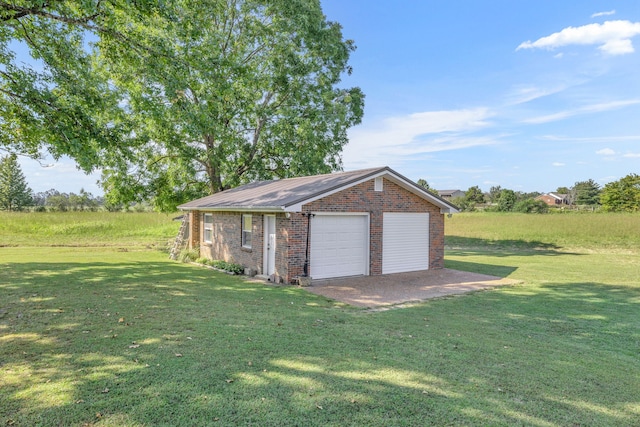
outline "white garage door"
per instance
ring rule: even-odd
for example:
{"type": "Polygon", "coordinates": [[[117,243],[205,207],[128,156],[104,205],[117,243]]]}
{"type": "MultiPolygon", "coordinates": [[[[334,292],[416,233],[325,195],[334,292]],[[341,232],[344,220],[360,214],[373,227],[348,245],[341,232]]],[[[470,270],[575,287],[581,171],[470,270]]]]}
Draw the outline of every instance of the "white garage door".
{"type": "Polygon", "coordinates": [[[310,246],[310,276],[316,279],[361,275],[367,274],[368,252],[368,215],[317,215],[311,219],[310,246]]]}
{"type": "Polygon", "coordinates": [[[423,270],[428,269],[429,263],[429,213],[388,213],[384,212],[383,217],[383,255],[382,270],[383,274],[423,270]]]}

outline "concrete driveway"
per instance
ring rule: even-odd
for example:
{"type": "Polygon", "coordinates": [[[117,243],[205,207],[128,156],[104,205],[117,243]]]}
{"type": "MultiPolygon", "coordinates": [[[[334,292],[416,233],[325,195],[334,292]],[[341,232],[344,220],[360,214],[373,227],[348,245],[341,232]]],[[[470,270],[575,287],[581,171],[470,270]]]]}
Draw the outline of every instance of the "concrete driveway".
{"type": "Polygon", "coordinates": [[[314,280],[311,286],[305,288],[310,292],[355,306],[372,308],[426,300],[427,299],[464,293],[519,283],[515,280],[449,269],[439,269],[374,276],[361,276],[345,278],[322,280],[314,280]]]}

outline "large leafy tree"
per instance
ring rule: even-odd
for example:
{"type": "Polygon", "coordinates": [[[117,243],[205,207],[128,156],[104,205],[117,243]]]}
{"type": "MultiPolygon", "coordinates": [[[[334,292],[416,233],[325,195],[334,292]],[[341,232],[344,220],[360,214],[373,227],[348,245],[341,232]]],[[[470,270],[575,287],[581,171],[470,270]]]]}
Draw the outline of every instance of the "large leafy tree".
{"type": "Polygon", "coordinates": [[[152,1],[140,0],[134,3],[126,0],[44,1],[13,0],[0,2],[0,148],[38,158],[45,149],[56,158],[65,155],[72,156],[83,170],[87,172],[107,163],[111,159],[129,155],[131,142],[125,143],[123,136],[131,135],[131,126],[119,105],[122,96],[105,76],[98,72],[99,64],[93,60],[94,40],[102,39],[134,49],[137,45],[118,30],[120,23],[116,17],[126,14],[133,18],[154,11],[152,1]]]}
{"type": "Polygon", "coordinates": [[[17,157],[14,153],[0,159],[0,208],[5,209],[10,211],[15,210],[20,210],[32,203],[32,191],[28,186],[24,175],[17,161],[17,157]]]}
{"type": "Polygon", "coordinates": [[[127,36],[144,46],[166,52],[163,57],[132,54],[129,50],[112,49],[109,44],[101,45],[101,59],[117,85],[127,92],[127,110],[136,120],[136,131],[145,135],[148,142],[137,148],[135,158],[124,167],[109,169],[104,176],[109,198],[124,201],[152,197],[162,209],[169,209],[195,192],[214,193],[249,181],[329,172],[341,168],[340,153],[347,141],[346,130],[362,120],[363,96],[358,88],[346,89],[338,87],[342,74],[350,71],[347,61],[353,48],[352,42],[343,40],[340,25],[326,21],[318,0],[199,0],[173,2],[170,11],[170,19],[151,17],[139,26],[128,29],[127,36]]]}
{"type": "Polygon", "coordinates": [[[171,2],[131,2],[127,0],[90,1],[18,2],[27,5],[16,11],[0,0],[0,18],[11,26],[0,34],[1,55],[7,71],[2,75],[4,91],[0,112],[6,145],[34,155],[45,146],[56,155],[69,154],[87,171],[99,166],[104,169],[103,183],[111,203],[153,198],[157,207],[168,211],[184,200],[254,180],[328,172],[341,167],[340,152],[347,140],[346,130],[361,121],[364,97],[359,89],[339,87],[341,77],[350,71],[348,60],[354,43],[343,39],[339,24],[326,21],[318,0],[175,0],[171,2]],[[20,40],[30,47],[32,55],[44,64],[43,71],[19,66],[9,47],[10,40],[20,40]]]}
{"type": "Polygon", "coordinates": [[[604,210],[609,211],[617,211],[636,212],[640,211],[640,175],[632,173],[617,181],[606,184],[601,193],[601,203],[604,210]]]}

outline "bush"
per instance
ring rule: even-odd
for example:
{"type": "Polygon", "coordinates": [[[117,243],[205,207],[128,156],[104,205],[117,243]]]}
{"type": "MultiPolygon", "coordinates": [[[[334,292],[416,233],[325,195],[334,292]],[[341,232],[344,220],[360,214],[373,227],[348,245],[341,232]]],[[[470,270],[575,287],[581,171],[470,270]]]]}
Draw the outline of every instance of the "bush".
{"type": "Polygon", "coordinates": [[[244,266],[220,260],[214,260],[209,263],[214,267],[226,271],[236,274],[243,274],[244,270],[244,266]]]}
{"type": "Polygon", "coordinates": [[[194,248],[196,249],[183,249],[180,253],[178,257],[178,260],[184,263],[191,262],[193,262],[197,260],[199,256],[199,248],[194,248]]]}
{"type": "Polygon", "coordinates": [[[522,200],[516,203],[513,208],[513,212],[528,213],[536,213],[540,214],[549,212],[549,206],[544,202],[540,200],[526,199],[527,200],[522,200]]]}
{"type": "MultiPolygon", "coordinates": [[[[213,267],[217,269],[240,275],[244,273],[244,266],[239,264],[232,263],[221,260],[212,260],[205,257],[198,257],[197,252],[193,258],[183,262],[193,261],[200,264],[213,267]]],[[[180,260],[182,260],[182,252],[181,254],[180,260]]]]}

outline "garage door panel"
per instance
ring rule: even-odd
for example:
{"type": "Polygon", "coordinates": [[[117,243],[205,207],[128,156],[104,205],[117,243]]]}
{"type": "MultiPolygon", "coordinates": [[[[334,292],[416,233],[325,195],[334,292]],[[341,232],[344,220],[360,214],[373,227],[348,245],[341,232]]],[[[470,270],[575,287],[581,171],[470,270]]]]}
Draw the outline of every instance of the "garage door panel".
{"type": "Polygon", "coordinates": [[[310,240],[311,276],[317,279],[367,274],[368,231],[368,217],[364,215],[318,215],[312,219],[311,224],[310,240]]]}
{"type": "Polygon", "coordinates": [[[429,213],[383,213],[383,263],[382,270],[383,274],[411,271],[426,270],[429,265],[429,213]]]}

